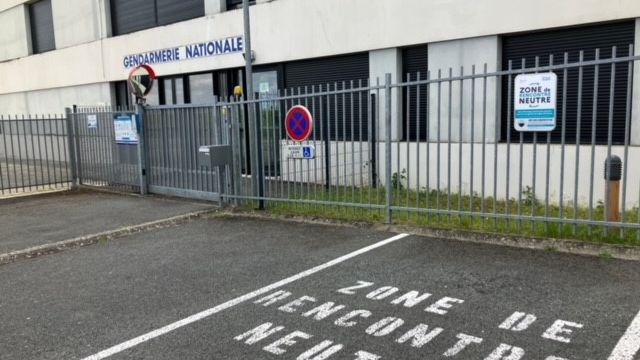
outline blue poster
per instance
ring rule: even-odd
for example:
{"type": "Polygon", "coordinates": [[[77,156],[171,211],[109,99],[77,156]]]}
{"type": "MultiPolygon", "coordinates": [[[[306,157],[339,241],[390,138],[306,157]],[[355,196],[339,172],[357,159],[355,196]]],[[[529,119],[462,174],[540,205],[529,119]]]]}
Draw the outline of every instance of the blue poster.
{"type": "Polygon", "coordinates": [[[134,145],[138,144],[138,140],[139,140],[136,123],[135,114],[116,114],[113,119],[114,121],[114,127],[115,139],[116,143],[121,144],[125,144],[134,145]]]}

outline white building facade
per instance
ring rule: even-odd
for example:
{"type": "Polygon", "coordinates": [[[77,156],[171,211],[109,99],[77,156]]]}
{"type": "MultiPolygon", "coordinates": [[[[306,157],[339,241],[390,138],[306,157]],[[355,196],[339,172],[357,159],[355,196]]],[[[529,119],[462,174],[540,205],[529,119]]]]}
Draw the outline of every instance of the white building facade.
{"type": "MultiPolygon", "coordinates": [[[[251,7],[251,32],[255,72],[254,87],[268,91],[346,81],[384,81],[385,74],[391,74],[393,83],[431,74],[432,79],[440,70],[445,78],[452,67],[454,76],[462,71],[469,75],[474,64],[477,72],[506,70],[510,59],[516,69],[524,56],[530,61],[537,56],[547,64],[550,53],[558,64],[566,51],[574,62],[579,50],[592,57],[595,48],[602,49],[602,58],[611,57],[611,47],[617,46],[617,56],[640,55],[636,47],[630,55],[629,48],[640,36],[640,2],[636,0],[605,2],[601,0],[541,0],[537,1],[489,0],[480,1],[452,0],[258,0],[251,7]]],[[[0,9],[0,114],[61,113],[71,105],[126,105],[130,102],[125,83],[132,61],[148,56],[160,80],[147,101],[151,104],[208,103],[216,96],[228,96],[243,80],[243,23],[237,0],[159,0],[137,1],[115,0],[1,0],[0,9]],[[198,49],[187,58],[185,46],[194,46],[198,49]],[[228,50],[219,41],[233,39],[228,50]],[[178,49],[180,60],[170,49],[178,49]]],[[[487,83],[486,128],[484,140],[480,123],[474,123],[474,132],[461,131],[457,121],[452,124],[451,136],[430,122],[420,130],[402,120],[421,106],[406,99],[400,90],[392,98],[392,139],[400,144],[393,156],[395,169],[409,169],[418,153],[435,146],[438,140],[456,142],[449,156],[469,165],[468,157],[481,152],[480,143],[499,145],[487,147],[488,151],[497,151],[497,166],[503,169],[506,135],[510,128],[505,116],[505,85],[491,78],[487,83]],[[430,143],[420,147],[421,140],[430,143]]],[[[566,159],[565,184],[573,184],[575,179],[589,177],[589,168],[577,170],[571,160],[579,150],[585,164],[590,162],[590,146],[567,148],[566,159]]],[[[631,160],[640,155],[640,111],[632,111],[629,139],[631,160]]],[[[442,119],[463,117],[463,129],[471,127],[471,114],[460,115],[459,105],[453,100],[440,115],[442,119]]],[[[636,66],[633,70],[631,109],[640,103],[640,67],[636,66]]],[[[632,167],[629,174],[629,198],[638,199],[640,170],[632,167]]],[[[465,166],[461,175],[453,166],[452,178],[474,178],[483,172],[479,161],[471,168],[465,166]]],[[[599,169],[606,156],[605,145],[599,141],[594,161],[599,169]]],[[[560,182],[550,173],[550,187],[554,198],[559,198],[560,182]]],[[[620,152],[625,140],[618,130],[613,142],[615,152],[620,152]]],[[[551,160],[557,161],[560,148],[555,139],[549,148],[551,160]]],[[[625,128],[623,113],[614,119],[614,129],[625,128]]],[[[578,133],[569,126],[566,140],[575,142],[578,133]]],[[[409,186],[420,187],[410,181],[423,181],[434,174],[409,178],[409,186]]],[[[626,86],[626,75],[620,73],[615,87],[626,86]]],[[[596,199],[601,199],[602,179],[598,174],[596,199]]],[[[524,178],[534,182],[531,167],[524,169],[524,178]]],[[[548,164],[540,160],[538,173],[544,173],[548,164]]],[[[494,161],[486,165],[486,174],[493,174],[494,161]]],[[[547,159],[546,148],[537,151],[541,159],[547,159]]],[[[525,157],[530,157],[531,144],[525,144],[525,157]]],[[[498,198],[508,186],[500,182],[498,198]]],[[[470,191],[466,179],[460,191],[470,191]]],[[[549,166],[552,172],[559,172],[559,166],[549,166]]],[[[431,178],[431,184],[447,180],[431,178]]],[[[496,154],[487,152],[487,159],[493,159],[496,154]]],[[[428,102],[436,101],[432,91],[428,102]]],[[[518,165],[514,163],[509,167],[517,171],[518,165]]]]}

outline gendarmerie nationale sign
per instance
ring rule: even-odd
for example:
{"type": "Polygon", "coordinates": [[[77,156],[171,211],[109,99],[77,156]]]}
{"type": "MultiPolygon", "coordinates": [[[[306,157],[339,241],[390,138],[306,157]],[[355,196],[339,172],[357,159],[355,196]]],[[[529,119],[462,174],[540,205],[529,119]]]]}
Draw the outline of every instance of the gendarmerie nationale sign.
{"type": "Polygon", "coordinates": [[[159,64],[178,61],[236,53],[244,52],[244,44],[242,36],[235,36],[226,38],[180,46],[149,51],[141,53],[128,55],[123,58],[123,67],[128,68],[146,64],[159,64]]]}

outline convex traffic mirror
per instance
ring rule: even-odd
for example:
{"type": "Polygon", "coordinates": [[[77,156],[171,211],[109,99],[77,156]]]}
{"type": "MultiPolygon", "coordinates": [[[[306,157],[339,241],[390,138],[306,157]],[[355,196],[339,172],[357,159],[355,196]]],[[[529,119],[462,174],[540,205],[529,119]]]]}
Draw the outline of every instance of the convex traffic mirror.
{"type": "Polygon", "coordinates": [[[137,99],[143,99],[151,90],[155,80],[156,76],[154,70],[148,65],[140,65],[130,71],[128,79],[128,83],[130,91],[137,99]]]}

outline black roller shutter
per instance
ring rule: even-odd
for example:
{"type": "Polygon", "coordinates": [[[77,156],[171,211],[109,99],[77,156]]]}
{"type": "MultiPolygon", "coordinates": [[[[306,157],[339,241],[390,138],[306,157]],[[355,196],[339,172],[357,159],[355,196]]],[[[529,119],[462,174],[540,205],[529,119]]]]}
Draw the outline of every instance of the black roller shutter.
{"type": "Polygon", "coordinates": [[[158,25],[165,25],[190,19],[204,16],[204,0],[157,0],[157,9],[158,25]]]}
{"type": "Polygon", "coordinates": [[[51,0],[42,0],[29,5],[29,11],[32,40],[32,49],[34,54],[50,51],[55,49],[55,42],[53,22],[52,13],[51,0]]]}
{"type": "MultiPolygon", "coordinates": [[[[403,140],[426,140],[427,136],[426,116],[427,110],[427,97],[426,84],[419,86],[412,86],[403,88],[403,140]],[[418,135],[417,117],[419,113],[420,125],[419,133],[418,135]],[[418,103],[418,91],[420,99],[418,103]],[[407,130],[407,121],[408,123],[408,133],[407,130]],[[407,97],[409,102],[407,103],[407,97]]],[[[418,80],[418,75],[422,81],[426,79],[428,70],[428,45],[424,45],[416,46],[403,49],[403,77],[405,81],[413,81],[418,80]]]]}
{"type": "Polygon", "coordinates": [[[114,35],[120,35],[155,27],[204,16],[204,0],[111,0],[111,14],[113,31],[114,35]]]}
{"type": "MultiPolygon", "coordinates": [[[[317,92],[321,86],[323,91],[330,90],[356,88],[360,85],[366,86],[369,78],[369,53],[360,53],[349,55],[298,61],[284,64],[284,75],[285,87],[296,94],[311,90],[314,85],[317,92]]],[[[320,120],[320,110],[316,109],[314,129],[317,135],[320,130],[319,123],[326,127],[322,130],[325,135],[329,124],[330,136],[331,140],[367,140],[367,117],[368,91],[333,95],[323,98],[323,118],[320,120]]]]}
{"type": "MultiPolygon", "coordinates": [[[[617,57],[629,56],[629,45],[634,44],[635,21],[622,22],[577,27],[565,29],[503,36],[502,57],[503,69],[508,69],[510,59],[514,69],[522,69],[522,59],[526,59],[526,68],[535,66],[535,57],[539,56],[540,65],[549,65],[549,55],[553,55],[554,65],[564,62],[564,53],[568,52],[568,63],[579,61],[579,52],[583,49],[585,60],[594,60],[595,50],[600,48],[600,59],[612,58],[612,47],[617,46],[617,57]]],[[[616,63],[613,114],[613,144],[624,144],[628,77],[628,63],[616,63]]],[[[599,66],[596,123],[596,144],[607,144],[610,96],[611,64],[599,66]]],[[[580,143],[591,143],[591,124],[593,112],[592,108],[594,96],[594,65],[583,69],[582,101],[580,143]]],[[[565,141],[575,143],[577,126],[578,68],[567,70],[566,129],[565,141]]],[[[519,141],[520,135],[507,120],[508,88],[508,79],[504,76],[502,86],[502,141],[507,139],[507,131],[511,131],[511,141],[519,141]]],[[[551,135],[551,142],[558,143],[562,141],[561,136],[563,77],[563,70],[555,71],[558,76],[558,97],[557,101],[558,125],[551,135]]],[[[524,133],[524,141],[528,142],[532,141],[532,133],[524,133]]],[[[546,142],[546,135],[542,135],[542,139],[546,142]]]]}
{"type": "MultiPolygon", "coordinates": [[[[226,0],[226,6],[227,10],[231,10],[241,8],[243,3],[243,0],[226,0]]],[[[257,0],[250,0],[249,3],[251,5],[255,5],[256,1],[257,0]]]]}
{"type": "Polygon", "coordinates": [[[149,28],[156,26],[155,1],[151,0],[111,0],[111,13],[114,35],[121,35],[149,28]]]}

